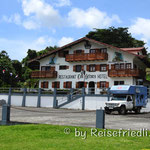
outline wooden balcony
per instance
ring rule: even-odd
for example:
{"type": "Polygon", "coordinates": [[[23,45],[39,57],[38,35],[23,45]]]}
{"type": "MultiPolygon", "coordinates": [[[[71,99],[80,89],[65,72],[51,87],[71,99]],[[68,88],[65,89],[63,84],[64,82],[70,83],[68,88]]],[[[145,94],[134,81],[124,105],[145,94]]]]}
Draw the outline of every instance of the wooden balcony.
{"type": "Polygon", "coordinates": [[[57,78],[57,71],[33,71],[31,74],[31,78],[57,78]]]}
{"type": "Polygon", "coordinates": [[[106,53],[85,53],[83,54],[70,54],[66,55],[66,60],[67,62],[80,61],[87,61],[102,60],[108,60],[108,54],[106,53]]]}
{"type": "Polygon", "coordinates": [[[111,77],[136,77],[140,76],[140,70],[136,69],[123,69],[115,70],[113,69],[112,71],[112,69],[108,71],[108,76],[111,77]]]}

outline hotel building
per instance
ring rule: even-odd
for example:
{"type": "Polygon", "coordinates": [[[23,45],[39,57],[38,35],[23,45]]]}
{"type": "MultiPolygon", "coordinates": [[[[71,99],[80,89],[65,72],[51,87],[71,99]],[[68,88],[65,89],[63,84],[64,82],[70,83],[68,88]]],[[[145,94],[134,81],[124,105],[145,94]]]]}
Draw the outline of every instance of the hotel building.
{"type": "Polygon", "coordinates": [[[119,48],[88,38],[84,37],[80,39],[59,48],[55,50],[49,52],[30,61],[32,63],[39,62],[40,67],[38,71],[33,71],[30,77],[40,79],[39,83],[39,87],[48,90],[56,88],[62,89],[75,88],[80,88],[85,87],[87,91],[89,89],[93,89],[89,92],[98,93],[114,85],[130,85],[143,84],[145,76],[145,71],[146,65],[142,61],[145,51],[145,47],[131,48],[119,48]]]}

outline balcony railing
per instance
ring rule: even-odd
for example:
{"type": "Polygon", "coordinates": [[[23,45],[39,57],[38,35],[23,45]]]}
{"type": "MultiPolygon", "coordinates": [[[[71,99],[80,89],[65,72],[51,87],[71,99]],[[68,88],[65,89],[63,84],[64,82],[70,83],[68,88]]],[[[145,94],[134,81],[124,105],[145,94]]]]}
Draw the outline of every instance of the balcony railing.
{"type": "Polygon", "coordinates": [[[112,69],[114,70],[109,70],[108,72],[108,76],[111,77],[138,77],[140,74],[140,70],[136,69],[122,69],[116,70],[112,69]]]}
{"type": "Polygon", "coordinates": [[[87,61],[102,60],[108,60],[108,54],[106,53],[85,53],[83,54],[70,54],[66,55],[66,60],[67,62],[80,61],[87,61]]]}
{"type": "Polygon", "coordinates": [[[31,74],[31,78],[57,78],[57,71],[33,71],[31,74]]]}

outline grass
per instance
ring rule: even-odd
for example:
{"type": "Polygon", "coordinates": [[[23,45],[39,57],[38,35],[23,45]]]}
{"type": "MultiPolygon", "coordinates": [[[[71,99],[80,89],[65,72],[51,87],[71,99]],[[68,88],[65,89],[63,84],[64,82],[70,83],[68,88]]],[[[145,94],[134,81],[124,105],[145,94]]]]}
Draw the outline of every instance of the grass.
{"type": "MultiPolygon", "coordinates": [[[[122,137],[124,136],[118,137],[101,137],[91,136],[90,133],[91,129],[90,128],[73,127],[68,126],[44,125],[15,125],[13,126],[0,126],[0,149],[3,150],[25,150],[23,149],[30,150],[83,150],[135,150],[146,150],[150,149],[150,137],[128,137],[130,136],[122,137]],[[86,139],[82,139],[82,137],[75,137],[75,128],[78,130],[82,131],[87,132],[87,137],[86,139]],[[65,128],[69,128],[72,132],[69,134],[65,134],[64,131],[65,128]]],[[[112,131],[118,131],[116,130],[109,130],[112,131]]],[[[105,131],[103,130],[98,130],[101,131],[105,131]]],[[[150,132],[148,132],[149,134],[150,136],[150,132]]]]}

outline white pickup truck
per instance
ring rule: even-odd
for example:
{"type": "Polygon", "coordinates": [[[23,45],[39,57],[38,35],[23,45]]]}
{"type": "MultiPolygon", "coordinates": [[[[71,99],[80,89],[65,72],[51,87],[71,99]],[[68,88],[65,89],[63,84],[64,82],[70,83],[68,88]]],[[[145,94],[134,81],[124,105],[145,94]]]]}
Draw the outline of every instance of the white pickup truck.
{"type": "Polygon", "coordinates": [[[142,107],[146,107],[147,101],[147,88],[143,86],[131,86],[123,85],[119,85],[117,86],[112,86],[112,87],[109,92],[110,92],[111,96],[110,101],[106,102],[105,111],[108,115],[109,114],[113,111],[118,111],[120,115],[121,114],[126,114],[128,110],[129,111],[134,111],[136,113],[140,113],[140,111],[142,107]]]}

